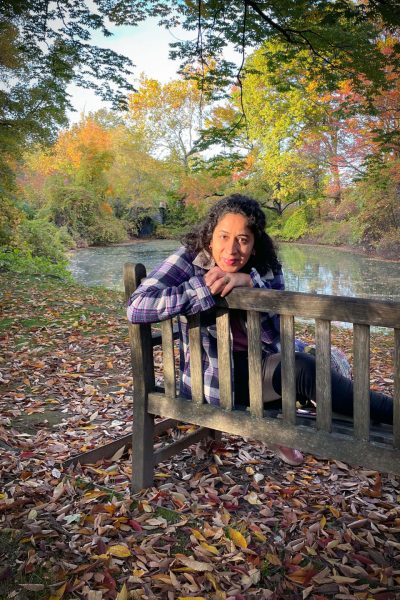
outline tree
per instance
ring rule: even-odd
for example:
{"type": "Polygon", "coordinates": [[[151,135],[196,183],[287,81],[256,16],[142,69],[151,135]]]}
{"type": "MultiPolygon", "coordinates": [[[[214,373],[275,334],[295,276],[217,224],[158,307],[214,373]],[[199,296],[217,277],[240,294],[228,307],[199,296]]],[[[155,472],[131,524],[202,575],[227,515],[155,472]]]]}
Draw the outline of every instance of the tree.
{"type": "Polygon", "coordinates": [[[126,237],[125,224],[114,217],[110,200],[111,192],[107,178],[107,174],[113,163],[114,158],[110,131],[99,124],[91,117],[86,117],[69,129],[60,133],[57,141],[51,149],[43,150],[39,148],[28,156],[26,171],[22,173],[19,182],[23,193],[30,195],[34,188],[34,197],[38,199],[39,217],[45,216],[58,226],[64,226],[78,243],[95,243],[100,244],[121,241],[126,237]]]}
{"type": "Polygon", "coordinates": [[[206,197],[220,192],[222,184],[231,178],[227,173],[216,173],[212,165],[203,159],[199,153],[200,149],[196,144],[202,127],[211,111],[211,106],[194,80],[177,79],[164,84],[143,76],[137,93],[131,95],[129,99],[130,112],[126,123],[131,128],[132,136],[143,141],[143,145],[153,159],[157,159],[159,165],[158,172],[164,171],[164,195],[169,194],[180,203],[198,204],[206,197]]]}
{"type": "MultiPolygon", "coordinates": [[[[247,123],[247,132],[255,147],[253,172],[257,174],[258,185],[264,192],[269,201],[265,206],[281,215],[290,205],[303,203],[308,199],[321,194],[321,187],[316,185],[317,178],[321,183],[321,176],[315,176],[321,162],[321,156],[315,156],[306,150],[305,143],[309,131],[322,124],[323,110],[317,101],[318,97],[317,86],[309,82],[306,75],[309,59],[307,52],[301,52],[295,57],[282,60],[279,71],[271,72],[267,56],[282,52],[282,43],[271,40],[265,44],[246,61],[244,72],[241,102],[245,111],[247,123]]],[[[236,92],[236,103],[239,107],[240,100],[236,92]]]]}
{"type": "Polygon", "coordinates": [[[110,190],[110,196],[114,199],[113,204],[123,210],[133,206],[152,207],[165,198],[166,190],[173,186],[173,178],[167,165],[150,154],[151,146],[139,131],[124,124],[120,124],[109,130],[111,138],[111,147],[114,158],[113,162],[107,174],[108,186],[110,190]]]}
{"type": "Polygon", "coordinates": [[[201,92],[193,80],[176,79],[162,85],[159,81],[141,76],[138,92],[129,96],[129,117],[131,125],[134,131],[147,141],[149,150],[156,158],[165,158],[188,171],[190,157],[193,153],[194,144],[202,125],[207,109],[201,102],[201,92]]]}
{"type": "Polygon", "coordinates": [[[72,0],[65,2],[55,2],[28,0],[4,0],[1,5],[0,18],[0,78],[2,85],[0,93],[0,178],[11,186],[14,163],[31,142],[42,143],[54,140],[59,127],[66,124],[66,109],[71,108],[66,86],[73,81],[85,88],[92,88],[105,100],[111,101],[115,107],[121,108],[126,101],[126,92],[133,89],[126,79],[130,73],[130,60],[110,50],[96,47],[90,43],[91,31],[101,30],[105,35],[111,35],[105,26],[104,14],[94,10],[91,3],[72,0]]]}
{"type": "MultiPolygon", "coordinates": [[[[140,0],[101,0],[100,6],[111,19],[119,24],[135,24],[149,16],[158,16],[163,26],[172,27],[179,23],[187,30],[198,32],[193,40],[173,43],[171,55],[180,58],[185,65],[199,64],[205,75],[204,79],[215,88],[216,82],[220,88],[238,76],[237,66],[223,58],[223,50],[229,45],[233,46],[245,55],[246,50],[255,48],[271,38],[278,38],[284,45],[284,56],[295,56],[300,49],[312,55],[316,69],[324,68],[324,75],[327,81],[335,81],[338,72],[345,72],[361,87],[365,79],[375,82],[377,86],[383,85],[385,62],[376,47],[376,41],[382,29],[396,30],[400,25],[400,14],[398,10],[398,0],[370,0],[363,3],[350,0],[280,0],[276,1],[236,0],[229,2],[222,0],[162,0],[151,0],[147,2],[140,0]],[[215,61],[215,67],[210,69],[210,61],[215,61]]],[[[393,64],[398,70],[399,62],[393,59],[393,64]]]]}

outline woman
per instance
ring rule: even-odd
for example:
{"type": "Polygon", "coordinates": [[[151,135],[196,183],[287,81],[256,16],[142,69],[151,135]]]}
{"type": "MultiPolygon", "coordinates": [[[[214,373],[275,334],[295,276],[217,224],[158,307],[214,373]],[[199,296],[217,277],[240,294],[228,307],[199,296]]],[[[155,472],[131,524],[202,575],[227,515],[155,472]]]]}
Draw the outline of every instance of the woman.
{"type": "MultiPolygon", "coordinates": [[[[219,389],[216,328],[216,296],[225,297],[233,288],[242,287],[283,290],[284,284],[282,271],[271,238],[265,233],[266,217],[256,200],[234,193],[213,205],[202,224],[184,237],[182,246],[151,273],[131,296],[128,308],[128,318],[132,323],[155,322],[178,316],[180,329],[180,395],[191,399],[191,386],[187,316],[200,313],[201,335],[203,354],[203,376],[205,401],[215,405],[219,405],[219,389]]],[[[263,356],[263,392],[266,402],[281,398],[281,376],[279,315],[264,312],[261,316],[261,336],[263,356]]],[[[231,311],[231,326],[233,357],[233,381],[235,406],[249,404],[248,381],[247,340],[245,314],[241,311],[231,311]]],[[[295,365],[297,398],[304,403],[315,399],[315,358],[304,351],[304,344],[296,341],[295,365]]],[[[351,380],[332,369],[332,410],[349,415],[353,413],[353,386],[351,380]]],[[[387,423],[392,422],[393,407],[391,397],[371,391],[371,419],[387,423]]],[[[284,462],[294,465],[302,464],[303,458],[301,451],[280,446],[275,449],[284,462]]]]}

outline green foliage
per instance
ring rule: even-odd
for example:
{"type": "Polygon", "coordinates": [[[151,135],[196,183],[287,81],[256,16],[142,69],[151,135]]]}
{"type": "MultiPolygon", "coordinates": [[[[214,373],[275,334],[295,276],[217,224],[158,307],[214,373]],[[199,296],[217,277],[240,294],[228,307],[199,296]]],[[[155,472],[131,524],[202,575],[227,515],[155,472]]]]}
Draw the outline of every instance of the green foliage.
{"type": "Polygon", "coordinates": [[[67,268],[68,262],[65,260],[53,262],[47,258],[40,256],[33,256],[29,250],[9,249],[0,250],[0,271],[5,271],[28,274],[34,274],[47,275],[68,280],[73,279],[67,268]]]}
{"type": "Polygon", "coordinates": [[[305,207],[301,207],[293,212],[287,219],[284,224],[280,233],[281,238],[286,241],[293,241],[298,239],[307,234],[309,230],[309,224],[307,218],[305,207]]]}
{"type": "Polygon", "coordinates": [[[202,0],[200,12],[197,2],[182,2],[178,0],[152,1],[144,3],[140,0],[122,0],[121,2],[106,4],[110,17],[119,23],[136,23],[138,19],[148,16],[162,17],[163,25],[170,27],[179,22],[186,30],[199,32],[192,40],[173,43],[172,57],[181,59],[185,65],[192,66],[196,59],[202,66],[207,56],[207,66],[215,62],[214,68],[209,68],[201,79],[202,88],[207,91],[212,90],[219,95],[229,82],[237,81],[237,65],[225,59],[223,49],[229,45],[245,49],[258,46],[268,39],[276,38],[285,45],[281,54],[294,56],[301,50],[307,51],[313,60],[312,65],[321,72],[327,84],[335,82],[339,73],[344,72],[360,87],[367,82],[370,88],[372,81],[377,87],[381,84],[386,58],[381,55],[375,44],[380,28],[395,30],[400,24],[398,0],[388,0],[384,2],[363,2],[319,0],[295,0],[256,2],[246,0],[234,0],[228,3],[224,0],[202,0]]]}
{"type": "Polygon", "coordinates": [[[356,199],[358,206],[358,226],[361,234],[360,239],[363,246],[369,249],[377,250],[381,255],[390,258],[399,258],[400,218],[400,186],[398,182],[400,161],[388,161],[384,163],[380,161],[372,161],[364,178],[356,183],[352,191],[352,197],[356,199]]]}
{"type": "Polygon", "coordinates": [[[168,198],[167,202],[166,219],[166,225],[178,227],[183,227],[193,225],[199,221],[201,212],[197,207],[191,204],[187,205],[180,199],[168,198]]]}
{"type": "Polygon", "coordinates": [[[376,250],[377,254],[387,259],[395,260],[399,260],[400,254],[400,227],[391,228],[383,233],[382,237],[378,242],[376,246],[376,250]]]}
{"type": "Polygon", "coordinates": [[[0,170],[1,187],[12,189],[16,165],[25,149],[34,143],[48,143],[54,141],[58,128],[67,125],[67,110],[71,108],[68,86],[73,82],[84,88],[91,88],[104,100],[112,101],[114,107],[123,108],[126,104],[126,93],[133,89],[127,79],[131,74],[131,60],[107,48],[99,48],[91,43],[92,32],[100,31],[106,35],[110,35],[105,26],[104,14],[88,2],[77,0],[62,3],[36,2],[32,0],[11,0],[0,4],[0,75],[1,79],[0,100],[0,170]]]}
{"type": "Polygon", "coordinates": [[[146,207],[151,206],[165,194],[165,188],[169,185],[171,178],[168,166],[165,162],[150,156],[144,133],[127,125],[117,124],[114,128],[110,128],[114,161],[107,172],[106,176],[108,187],[112,189],[112,193],[115,199],[112,203],[119,205],[120,214],[126,213],[133,204],[146,207]]]}
{"type": "Polygon", "coordinates": [[[0,247],[9,245],[14,240],[17,227],[23,218],[23,214],[21,212],[16,206],[14,202],[6,196],[0,196],[0,247]]]}
{"type": "Polygon", "coordinates": [[[166,217],[165,225],[157,225],[157,235],[161,237],[180,239],[183,233],[199,222],[204,216],[207,209],[205,203],[197,205],[191,204],[186,204],[172,193],[170,193],[167,198],[166,217]]]}
{"type": "Polygon", "coordinates": [[[126,239],[126,228],[124,222],[113,216],[111,207],[105,202],[101,203],[95,192],[82,186],[64,183],[61,178],[55,178],[52,183],[48,210],[50,218],[57,226],[65,226],[74,240],[79,244],[84,241],[90,244],[104,244],[120,242],[126,239]]]}
{"type": "Polygon", "coordinates": [[[352,234],[352,225],[347,221],[327,221],[322,224],[313,227],[310,231],[312,238],[318,240],[318,242],[322,244],[338,246],[351,244],[352,234]]]}
{"type": "Polygon", "coordinates": [[[85,237],[89,242],[90,244],[97,245],[106,245],[114,243],[119,243],[127,240],[127,227],[125,221],[119,220],[111,215],[104,215],[96,214],[86,228],[85,233],[85,237]]]}
{"type": "Polygon", "coordinates": [[[20,241],[20,248],[27,247],[31,253],[33,257],[43,257],[48,259],[53,262],[59,262],[64,260],[65,256],[65,247],[73,247],[73,241],[66,231],[57,227],[44,219],[34,219],[32,220],[24,220],[19,227],[17,235],[20,241]]]}

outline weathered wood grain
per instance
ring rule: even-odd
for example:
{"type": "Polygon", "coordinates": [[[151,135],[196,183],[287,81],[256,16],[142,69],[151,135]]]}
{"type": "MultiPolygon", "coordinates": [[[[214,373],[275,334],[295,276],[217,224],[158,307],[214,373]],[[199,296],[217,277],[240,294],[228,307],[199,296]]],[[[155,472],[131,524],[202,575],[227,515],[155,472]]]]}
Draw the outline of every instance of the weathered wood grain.
{"type": "MultiPolygon", "coordinates": [[[[133,425],[132,436],[135,441],[132,456],[132,491],[134,492],[152,485],[154,468],[153,455],[154,417],[148,410],[148,391],[154,387],[154,372],[152,338],[150,325],[144,324],[129,324],[129,334],[131,353],[131,360],[134,384],[133,395],[133,425]]],[[[146,275],[146,271],[142,264],[134,265],[127,262],[124,266],[124,280],[126,297],[129,297],[146,275]]]]}
{"type": "Polygon", "coordinates": [[[197,315],[192,315],[188,317],[189,333],[190,365],[191,387],[193,402],[200,405],[203,403],[203,384],[202,361],[202,352],[200,334],[200,317],[198,313],[197,315]]]}
{"type": "Polygon", "coordinates": [[[332,427],[331,371],[331,327],[329,321],[317,319],[315,329],[316,353],[316,395],[317,417],[317,428],[322,431],[330,432],[332,427]]]}
{"type": "Polygon", "coordinates": [[[281,419],[262,419],[251,416],[249,412],[237,411],[227,412],[217,407],[206,404],[199,406],[182,398],[171,399],[157,393],[149,393],[149,411],[159,411],[163,415],[173,418],[179,418],[185,422],[196,424],[203,427],[209,427],[235,435],[246,437],[264,442],[267,446],[273,444],[279,444],[298,448],[304,452],[308,452],[322,458],[334,458],[338,460],[376,470],[390,472],[400,475],[399,452],[390,445],[369,442],[357,439],[353,436],[336,433],[329,433],[301,425],[292,425],[281,419]]]}
{"type": "MultiPolygon", "coordinates": [[[[176,396],[173,354],[173,333],[170,323],[161,324],[164,336],[165,392],[155,391],[152,348],[154,344],[149,325],[129,325],[134,377],[134,428],[133,491],[152,484],[154,463],[165,460],[191,443],[206,436],[216,436],[221,432],[248,437],[270,444],[282,444],[326,458],[333,458],[374,469],[400,474],[400,303],[350,298],[240,288],[232,291],[227,298],[218,301],[217,333],[218,339],[221,407],[204,404],[200,320],[199,315],[188,318],[193,402],[176,396]],[[394,411],[394,429],[385,429],[380,437],[370,425],[369,404],[369,325],[395,328],[394,375],[395,382],[394,411]],[[332,320],[354,323],[354,426],[343,422],[340,428],[332,417],[330,369],[330,324],[332,320]],[[294,316],[316,319],[317,416],[316,424],[305,426],[305,420],[296,415],[295,399],[294,316]],[[263,410],[262,387],[262,373],[259,312],[275,312],[281,314],[282,380],[282,416],[274,419],[263,410]],[[232,411],[231,353],[228,309],[240,309],[248,311],[250,411],[232,411]],[[161,415],[168,418],[198,425],[201,429],[174,444],[153,453],[154,415],[161,415]]],[[[125,292],[128,297],[145,273],[143,266],[125,266],[125,292]]]]}
{"type": "Polygon", "coordinates": [[[161,322],[162,340],[163,362],[164,384],[166,396],[175,397],[176,393],[175,372],[174,342],[173,337],[173,324],[171,319],[161,322]]]}
{"type": "Polygon", "coordinates": [[[357,439],[364,440],[369,440],[370,418],[370,378],[369,374],[370,354],[370,330],[368,325],[354,324],[353,335],[353,357],[354,362],[353,366],[354,386],[354,434],[357,439]]]}
{"type": "Polygon", "coordinates": [[[339,296],[312,294],[284,291],[243,288],[236,288],[224,299],[218,301],[218,305],[236,309],[261,311],[266,312],[273,312],[283,315],[296,315],[305,318],[347,322],[386,327],[400,327],[400,302],[372,300],[360,298],[351,298],[339,296]]]}
{"type": "MultiPolygon", "coordinates": [[[[122,448],[126,451],[134,445],[134,441],[132,437],[132,432],[113,441],[93,449],[76,455],[64,461],[61,465],[65,468],[73,464],[94,464],[101,460],[111,459],[116,452],[122,448]]],[[[154,435],[157,436],[175,426],[178,422],[173,419],[165,419],[154,424],[154,435]]]]}
{"type": "Polygon", "coordinates": [[[263,417],[263,405],[262,364],[261,337],[260,314],[254,311],[248,311],[247,315],[248,345],[249,386],[250,400],[250,411],[254,416],[263,417]]]}
{"type": "Polygon", "coordinates": [[[282,397],[282,411],[284,420],[289,424],[294,425],[296,418],[296,400],[295,377],[295,360],[294,337],[294,319],[292,315],[281,315],[281,349],[282,359],[281,363],[282,397]]]}
{"type": "Polygon", "coordinates": [[[218,357],[218,370],[220,375],[219,380],[220,407],[226,410],[232,410],[232,384],[231,361],[230,327],[229,315],[229,311],[225,309],[219,309],[217,313],[216,321],[217,331],[218,357]]]}

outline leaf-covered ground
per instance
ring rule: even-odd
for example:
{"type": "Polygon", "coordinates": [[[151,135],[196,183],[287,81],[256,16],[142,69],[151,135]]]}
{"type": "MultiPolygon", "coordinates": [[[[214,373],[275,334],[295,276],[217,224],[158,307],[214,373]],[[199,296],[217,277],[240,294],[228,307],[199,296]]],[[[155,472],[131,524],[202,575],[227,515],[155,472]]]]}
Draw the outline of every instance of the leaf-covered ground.
{"type": "MultiPolygon", "coordinates": [[[[304,466],[293,468],[283,464],[262,444],[228,436],[206,448],[196,444],[156,470],[156,486],[132,497],[129,493],[130,457],[117,455],[107,462],[62,470],[62,460],[130,432],[131,426],[131,375],[122,294],[61,283],[52,278],[1,276],[0,448],[0,598],[33,599],[83,598],[88,600],[140,598],[233,600],[250,599],[322,599],[394,600],[400,597],[400,482],[399,478],[307,456],[304,466]]],[[[372,340],[372,382],[375,387],[392,391],[391,338],[376,334],[372,340]]],[[[351,333],[340,329],[334,333],[334,342],[351,354],[351,333]]],[[[171,435],[176,438],[188,427],[175,429],[171,435]]],[[[302,336],[311,336],[311,329],[303,326],[302,336]]]]}

